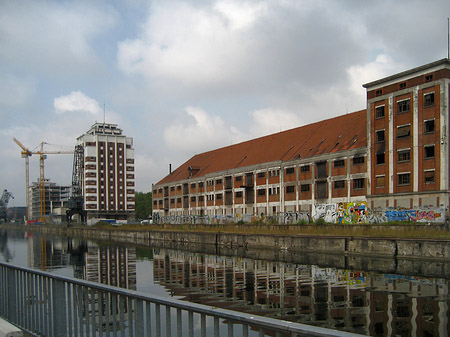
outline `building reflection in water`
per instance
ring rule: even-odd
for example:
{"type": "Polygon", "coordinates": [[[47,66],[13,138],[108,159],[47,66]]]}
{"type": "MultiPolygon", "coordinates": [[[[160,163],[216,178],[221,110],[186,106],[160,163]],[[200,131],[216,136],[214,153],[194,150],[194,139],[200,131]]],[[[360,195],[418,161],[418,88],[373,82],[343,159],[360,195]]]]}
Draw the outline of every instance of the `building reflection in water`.
{"type": "MultiPolygon", "coordinates": [[[[88,245],[86,241],[71,239],[53,238],[47,241],[46,237],[29,235],[27,241],[28,259],[29,267],[48,271],[69,266],[73,266],[73,273],[76,278],[132,290],[136,290],[136,249],[131,247],[104,246],[88,245]]],[[[85,323],[93,320],[93,315],[95,323],[103,322],[103,326],[96,326],[97,330],[121,331],[125,322],[118,317],[119,306],[123,304],[123,312],[127,313],[129,309],[127,302],[120,304],[119,297],[102,292],[93,293],[81,288],[77,294],[81,309],[80,314],[85,323]],[[93,308],[85,305],[86,301],[95,303],[93,311],[86,312],[86,308],[93,308]],[[106,316],[108,316],[110,326],[106,326],[106,316]],[[109,308],[106,307],[105,303],[109,303],[109,308]],[[116,317],[114,321],[111,316],[116,317]]]]}
{"type": "Polygon", "coordinates": [[[154,278],[170,290],[174,295],[190,301],[303,323],[349,331],[375,336],[446,336],[450,330],[449,315],[449,289],[450,281],[442,279],[430,279],[369,272],[340,270],[333,268],[320,268],[313,265],[294,265],[278,262],[215,256],[168,250],[154,251],[154,278]]]}

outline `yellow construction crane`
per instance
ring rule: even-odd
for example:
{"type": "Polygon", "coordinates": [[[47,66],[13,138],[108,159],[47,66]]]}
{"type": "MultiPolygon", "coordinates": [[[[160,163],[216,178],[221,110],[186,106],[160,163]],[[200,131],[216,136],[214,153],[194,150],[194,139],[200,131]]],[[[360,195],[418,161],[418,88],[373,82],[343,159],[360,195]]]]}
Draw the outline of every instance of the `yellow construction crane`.
{"type": "Polygon", "coordinates": [[[32,154],[36,154],[40,156],[40,175],[39,179],[40,201],[40,221],[45,223],[45,215],[46,211],[45,206],[45,168],[44,161],[47,157],[48,154],[72,154],[73,156],[74,151],[44,151],[44,145],[49,144],[45,142],[41,142],[39,146],[39,150],[31,151],[27,148],[19,141],[14,137],[13,140],[17,144],[22,148],[22,153],[21,151],[22,158],[25,158],[26,187],[27,193],[26,192],[27,214],[27,220],[29,220],[29,210],[30,206],[29,193],[29,158],[32,154]]]}

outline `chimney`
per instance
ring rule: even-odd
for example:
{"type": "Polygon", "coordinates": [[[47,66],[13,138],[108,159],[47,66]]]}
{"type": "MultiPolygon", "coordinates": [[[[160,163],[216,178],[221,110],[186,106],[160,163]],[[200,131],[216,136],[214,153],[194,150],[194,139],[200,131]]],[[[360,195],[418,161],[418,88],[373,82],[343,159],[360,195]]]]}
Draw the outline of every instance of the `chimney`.
{"type": "Polygon", "coordinates": [[[172,173],[172,167],[170,163],[169,165],[169,175],[173,174],[172,173]]]}

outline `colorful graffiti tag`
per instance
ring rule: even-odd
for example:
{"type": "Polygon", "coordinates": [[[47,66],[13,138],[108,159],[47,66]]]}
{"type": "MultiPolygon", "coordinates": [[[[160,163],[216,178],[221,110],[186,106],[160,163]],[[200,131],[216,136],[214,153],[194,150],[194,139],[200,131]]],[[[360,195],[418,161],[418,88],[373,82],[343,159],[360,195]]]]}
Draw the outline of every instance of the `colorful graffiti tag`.
{"type": "Polygon", "coordinates": [[[441,208],[424,208],[402,209],[390,208],[373,211],[367,207],[367,202],[362,201],[360,202],[354,202],[331,204],[323,204],[315,205],[312,214],[312,218],[315,222],[318,218],[322,218],[329,223],[351,224],[368,223],[381,223],[397,221],[428,222],[433,223],[445,223],[445,209],[441,208]]]}

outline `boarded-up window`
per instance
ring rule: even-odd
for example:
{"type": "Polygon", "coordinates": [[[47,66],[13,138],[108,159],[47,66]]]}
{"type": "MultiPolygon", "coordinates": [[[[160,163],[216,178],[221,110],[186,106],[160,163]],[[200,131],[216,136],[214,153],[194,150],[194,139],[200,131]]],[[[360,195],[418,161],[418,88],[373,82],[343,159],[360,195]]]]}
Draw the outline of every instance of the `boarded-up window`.
{"type": "Polygon", "coordinates": [[[327,193],[326,182],[318,182],[317,185],[317,198],[319,199],[323,199],[327,197],[327,193]]]}
{"type": "Polygon", "coordinates": [[[410,135],[410,125],[406,125],[402,126],[399,126],[397,129],[397,138],[402,138],[409,137],[410,135]]]}
{"type": "Polygon", "coordinates": [[[376,187],[384,187],[385,185],[385,177],[384,175],[382,176],[377,176],[376,179],[376,187]]]}
{"type": "Polygon", "coordinates": [[[317,163],[317,166],[318,178],[325,178],[327,177],[326,166],[326,162],[321,162],[317,163]]]}

